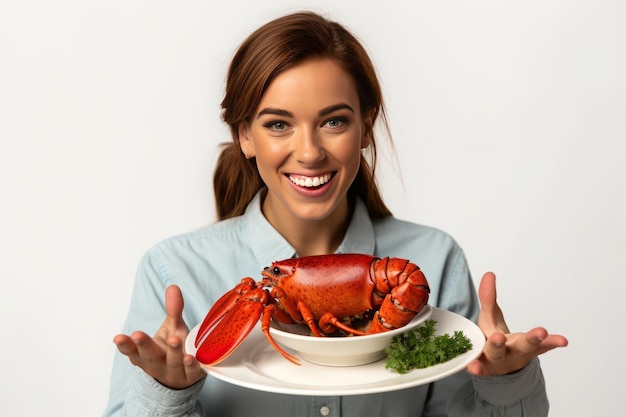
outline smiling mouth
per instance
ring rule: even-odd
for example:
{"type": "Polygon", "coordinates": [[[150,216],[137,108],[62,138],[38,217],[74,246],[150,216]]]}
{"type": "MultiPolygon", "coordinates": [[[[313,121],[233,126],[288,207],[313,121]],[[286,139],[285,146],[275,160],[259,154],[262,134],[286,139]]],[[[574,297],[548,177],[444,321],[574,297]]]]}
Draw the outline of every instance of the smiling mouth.
{"type": "Polygon", "coordinates": [[[334,176],[335,172],[334,172],[316,176],[304,176],[288,175],[289,180],[293,183],[299,186],[309,188],[313,188],[321,186],[329,182],[332,177],[334,176]]]}

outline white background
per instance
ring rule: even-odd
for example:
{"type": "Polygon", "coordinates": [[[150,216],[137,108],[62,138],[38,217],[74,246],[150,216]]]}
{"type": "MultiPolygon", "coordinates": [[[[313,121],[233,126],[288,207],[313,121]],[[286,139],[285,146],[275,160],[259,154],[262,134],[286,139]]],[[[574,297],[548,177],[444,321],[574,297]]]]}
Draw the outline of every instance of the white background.
{"type": "Polygon", "coordinates": [[[512,330],[527,330],[539,324],[569,337],[570,347],[543,355],[542,362],[552,406],[550,416],[618,415],[623,410],[620,383],[626,369],[623,350],[626,229],[625,213],[626,65],[626,5],[619,1],[335,1],[178,1],[61,1],[5,0],[0,3],[0,271],[1,287],[0,402],[3,416],[57,415],[72,416],[100,415],[105,406],[113,347],[111,340],[122,326],[139,257],[158,240],[214,222],[211,180],[218,144],[231,138],[219,118],[226,67],[237,45],[257,26],[288,11],[304,8],[330,13],[362,39],[378,68],[386,97],[391,128],[398,155],[399,169],[389,169],[394,157],[383,154],[382,189],[396,216],[449,231],[465,249],[476,283],[484,271],[493,270],[498,276],[499,296],[512,330]]]}

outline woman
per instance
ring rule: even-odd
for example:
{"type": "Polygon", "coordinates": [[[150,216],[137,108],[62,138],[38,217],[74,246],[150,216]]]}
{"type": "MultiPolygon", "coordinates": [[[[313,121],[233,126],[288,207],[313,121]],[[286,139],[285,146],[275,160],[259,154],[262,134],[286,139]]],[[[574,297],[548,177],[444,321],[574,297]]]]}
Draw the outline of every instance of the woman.
{"type": "Polygon", "coordinates": [[[310,415],[357,416],[391,415],[406,416],[481,415],[546,415],[548,405],[537,355],[568,343],[563,336],[549,335],[543,327],[511,335],[495,299],[495,277],[490,272],[484,276],[479,289],[480,310],[463,252],[451,237],[439,230],[394,219],[382,200],[374,180],[376,153],[374,127],[379,118],[385,123],[382,95],[373,65],[357,40],[338,24],[311,13],[297,13],[274,20],[255,31],[241,46],[230,65],[222,116],[231,129],[233,142],[224,148],[214,176],[219,222],[202,230],[166,240],[150,250],[140,264],[125,331],[113,339],[119,351],[114,364],[109,405],[105,415],[305,416],[310,415]],[[403,257],[419,264],[432,286],[430,303],[476,320],[488,339],[482,356],[462,372],[432,384],[399,391],[363,396],[328,397],[280,395],[245,389],[207,377],[193,356],[185,354],[183,344],[189,328],[201,321],[214,301],[243,277],[256,275],[273,261],[292,257],[341,252],[403,257]]]}

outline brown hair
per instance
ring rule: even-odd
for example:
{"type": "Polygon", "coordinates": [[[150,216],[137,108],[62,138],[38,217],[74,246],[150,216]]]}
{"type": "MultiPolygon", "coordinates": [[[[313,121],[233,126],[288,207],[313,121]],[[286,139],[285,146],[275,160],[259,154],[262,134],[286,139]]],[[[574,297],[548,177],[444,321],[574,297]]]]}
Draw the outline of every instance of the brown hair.
{"type": "Polygon", "coordinates": [[[218,218],[223,219],[242,214],[253,197],[264,185],[257,168],[255,158],[247,160],[240,150],[238,133],[241,123],[250,121],[270,83],[282,72],[311,58],[328,58],[341,66],[354,78],[360,102],[362,116],[371,115],[372,125],[368,127],[371,140],[369,147],[364,151],[369,153],[369,163],[363,152],[358,174],[348,192],[349,197],[359,196],[366,204],[370,217],[381,218],[392,214],[383,201],[375,181],[376,147],[373,131],[373,125],[380,114],[387,128],[381,89],[372,63],[367,53],[357,39],[342,26],[312,12],[302,12],[285,16],[272,21],[259,28],[246,39],[235,54],[229,68],[226,86],[226,93],[221,105],[223,120],[230,126],[233,142],[224,145],[214,173],[214,188],[218,218]]]}

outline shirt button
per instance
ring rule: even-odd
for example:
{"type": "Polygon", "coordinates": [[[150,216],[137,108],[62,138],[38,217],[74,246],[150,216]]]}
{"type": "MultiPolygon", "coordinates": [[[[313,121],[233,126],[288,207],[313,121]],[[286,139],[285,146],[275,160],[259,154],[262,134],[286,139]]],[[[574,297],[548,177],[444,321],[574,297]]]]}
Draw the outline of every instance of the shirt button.
{"type": "Polygon", "coordinates": [[[322,406],[320,409],[320,415],[324,416],[328,416],[330,413],[330,408],[327,406],[322,406]]]}

